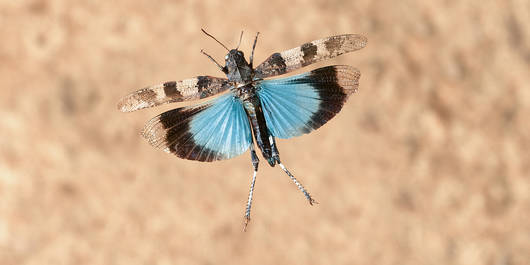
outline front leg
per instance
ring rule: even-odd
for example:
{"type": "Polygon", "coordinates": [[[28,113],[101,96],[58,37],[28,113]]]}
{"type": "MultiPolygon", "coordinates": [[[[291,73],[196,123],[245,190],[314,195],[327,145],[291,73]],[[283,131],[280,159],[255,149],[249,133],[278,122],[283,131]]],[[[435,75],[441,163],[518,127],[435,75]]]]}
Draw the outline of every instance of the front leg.
{"type": "Polygon", "coordinates": [[[216,65],[223,73],[227,74],[228,73],[228,69],[227,71],[226,67],[221,66],[215,59],[201,49],[201,53],[208,57],[212,62],[216,64],[216,65]]]}

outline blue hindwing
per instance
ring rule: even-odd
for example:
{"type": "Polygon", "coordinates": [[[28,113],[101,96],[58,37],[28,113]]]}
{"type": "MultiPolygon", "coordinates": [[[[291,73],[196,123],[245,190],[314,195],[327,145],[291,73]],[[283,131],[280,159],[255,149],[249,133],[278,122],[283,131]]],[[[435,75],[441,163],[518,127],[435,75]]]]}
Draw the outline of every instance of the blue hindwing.
{"type": "Polygon", "coordinates": [[[350,94],[356,91],[360,74],[355,68],[348,66],[327,66],[329,67],[320,68],[307,73],[280,79],[266,80],[258,82],[258,95],[260,99],[269,132],[274,136],[280,138],[289,138],[308,133],[320,127],[336,115],[341,109],[350,94]]]}
{"type": "Polygon", "coordinates": [[[240,155],[248,149],[252,139],[250,126],[241,102],[233,94],[229,93],[210,101],[198,105],[170,110],[152,119],[144,129],[143,136],[154,146],[163,149],[185,159],[203,161],[210,161],[228,159],[240,155]]]}

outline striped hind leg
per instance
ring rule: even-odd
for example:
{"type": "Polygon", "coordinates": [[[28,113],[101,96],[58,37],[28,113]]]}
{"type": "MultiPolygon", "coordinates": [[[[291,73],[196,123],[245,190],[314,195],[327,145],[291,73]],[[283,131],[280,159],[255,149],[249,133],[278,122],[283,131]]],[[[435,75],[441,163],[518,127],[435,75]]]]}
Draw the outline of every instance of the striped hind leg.
{"type": "Polygon", "coordinates": [[[318,204],[318,202],[312,198],[308,191],[303,187],[303,186],[280,161],[279,152],[276,146],[275,140],[273,136],[269,136],[269,140],[271,145],[272,152],[272,156],[273,158],[276,162],[289,177],[294,183],[298,188],[301,192],[302,191],[308,201],[309,201],[310,205],[317,204],[318,204]]]}
{"type": "Polygon", "coordinates": [[[250,186],[250,189],[244,217],[245,219],[244,227],[244,231],[246,231],[246,228],[250,220],[250,216],[252,200],[254,189],[259,162],[259,160],[256,154],[254,147],[254,143],[252,142],[250,146],[251,158],[254,171],[250,186]]]}

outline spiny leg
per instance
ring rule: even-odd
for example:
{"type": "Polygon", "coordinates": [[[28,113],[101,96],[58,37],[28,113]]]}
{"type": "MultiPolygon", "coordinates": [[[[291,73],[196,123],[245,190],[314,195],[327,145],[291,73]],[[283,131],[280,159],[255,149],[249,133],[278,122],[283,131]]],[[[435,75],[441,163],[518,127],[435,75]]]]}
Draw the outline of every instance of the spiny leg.
{"type": "Polygon", "coordinates": [[[250,147],[251,151],[251,157],[254,170],[252,179],[251,181],[249,194],[247,203],[246,207],[245,216],[244,231],[246,231],[246,228],[250,220],[250,215],[252,200],[253,194],[256,178],[257,172],[258,170],[259,160],[257,156],[254,148],[254,144],[252,143],[250,147]]]}
{"type": "Polygon", "coordinates": [[[319,203],[310,196],[310,195],[299,181],[288,171],[282,163],[278,163],[280,166],[284,171],[291,179],[303,193],[311,205],[316,204],[318,204],[319,203]]]}
{"type": "Polygon", "coordinates": [[[201,53],[202,53],[206,56],[219,67],[220,70],[226,73],[226,71],[224,67],[223,67],[212,57],[201,49],[201,53]]]}
{"type": "Polygon", "coordinates": [[[290,172],[281,162],[279,157],[279,153],[277,148],[276,145],[275,140],[273,136],[269,136],[269,140],[271,145],[272,153],[273,158],[275,159],[277,163],[282,169],[290,178],[293,181],[300,191],[302,191],[305,196],[311,205],[315,204],[319,203],[311,197],[311,196],[303,186],[290,172]]]}
{"type": "Polygon", "coordinates": [[[260,32],[257,32],[253,45],[251,54],[249,60],[249,64],[252,69],[253,62],[254,52],[258,37],[259,33],[260,32]]]}

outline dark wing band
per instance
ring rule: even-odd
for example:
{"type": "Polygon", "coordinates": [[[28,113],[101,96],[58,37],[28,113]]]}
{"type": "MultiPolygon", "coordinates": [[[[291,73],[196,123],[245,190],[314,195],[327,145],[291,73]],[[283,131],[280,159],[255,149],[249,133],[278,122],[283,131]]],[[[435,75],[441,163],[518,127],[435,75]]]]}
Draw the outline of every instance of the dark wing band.
{"type": "Polygon", "coordinates": [[[264,78],[284,74],[316,62],[338,56],[342,54],[358,50],[366,46],[367,38],[361,35],[353,34],[347,34],[345,35],[339,35],[321,39],[306,43],[299,47],[273,54],[261,64],[256,67],[255,72],[255,78],[264,78]]]}
{"type": "Polygon", "coordinates": [[[197,76],[199,77],[178,81],[172,81],[138,90],[122,98],[118,103],[117,108],[123,112],[130,112],[145,108],[152,107],[167,103],[201,99],[212,96],[229,89],[231,86],[227,79],[208,76],[197,76]]]}

